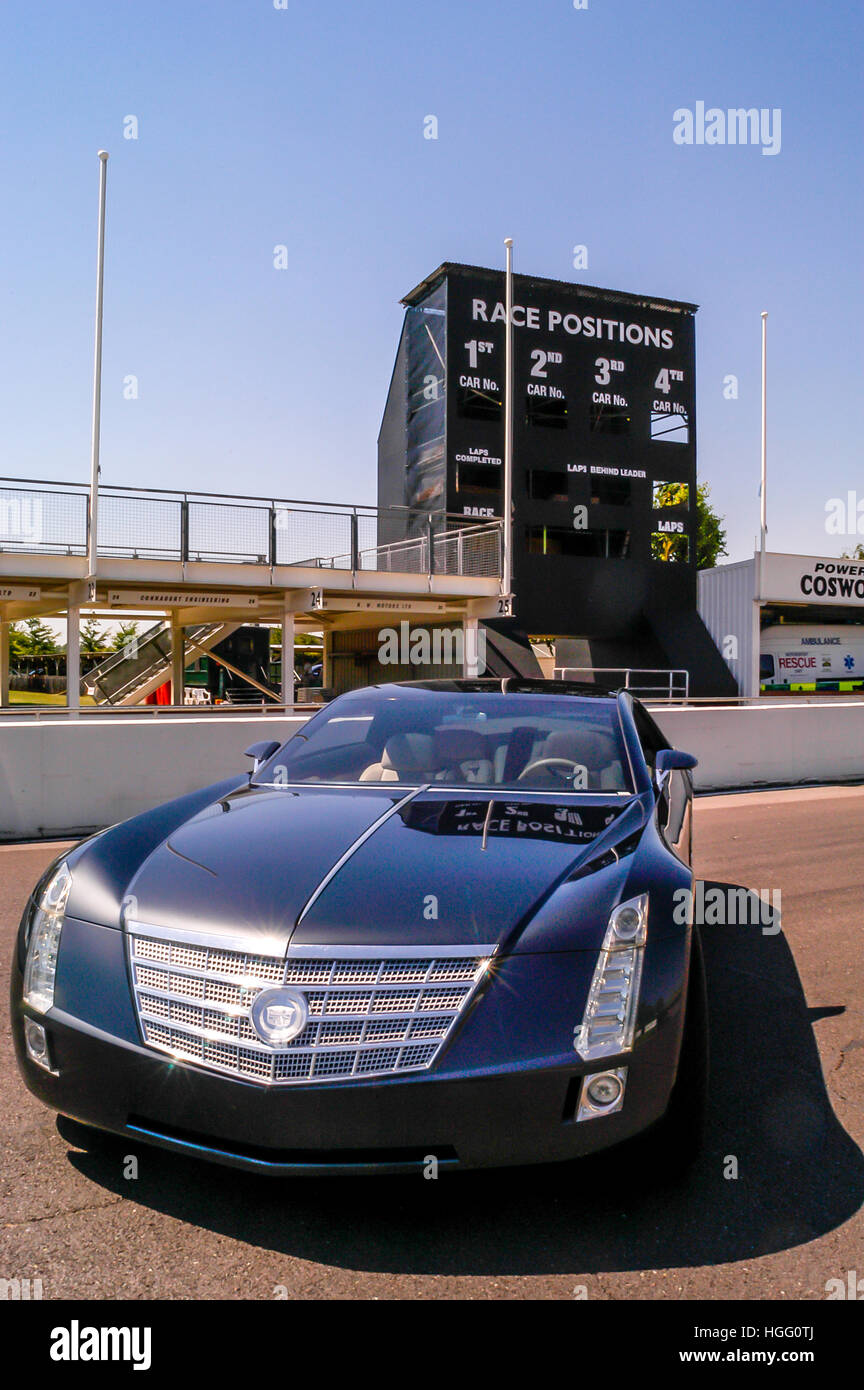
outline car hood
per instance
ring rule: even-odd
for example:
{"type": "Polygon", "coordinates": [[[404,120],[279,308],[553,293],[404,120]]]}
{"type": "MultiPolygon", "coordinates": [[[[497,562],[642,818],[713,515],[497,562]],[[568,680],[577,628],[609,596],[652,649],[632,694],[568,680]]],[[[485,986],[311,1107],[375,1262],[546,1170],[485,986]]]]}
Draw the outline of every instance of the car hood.
{"type": "Polygon", "coordinates": [[[645,821],[640,800],[606,796],[555,799],[517,794],[490,800],[488,794],[392,791],[381,788],[270,788],[250,785],[224,797],[179,826],[144,861],[128,887],[125,921],[221,938],[248,941],[253,950],[281,952],[289,945],[404,946],[412,942],[443,945],[500,944],[528,922],[542,901],[625,822],[631,834],[645,821]]]}

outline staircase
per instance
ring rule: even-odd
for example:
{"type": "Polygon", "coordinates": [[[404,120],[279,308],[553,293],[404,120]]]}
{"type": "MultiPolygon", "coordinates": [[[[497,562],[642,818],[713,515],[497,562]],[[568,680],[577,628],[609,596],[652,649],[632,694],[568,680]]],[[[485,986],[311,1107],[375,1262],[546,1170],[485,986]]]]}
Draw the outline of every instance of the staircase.
{"type": "MultiPolygon", "coordinates": [[[[141,703],[150,694],[171,678],[171,623],[161,621],[94,667],[82,678],[81,691],[94,697],[97,704],[126,705],[141,703]]],[[[232,634],[240,623],[210,623],[186,628],[184,635],[184,655],[186,660],[203,655],[217,643],[232,634]]]]}

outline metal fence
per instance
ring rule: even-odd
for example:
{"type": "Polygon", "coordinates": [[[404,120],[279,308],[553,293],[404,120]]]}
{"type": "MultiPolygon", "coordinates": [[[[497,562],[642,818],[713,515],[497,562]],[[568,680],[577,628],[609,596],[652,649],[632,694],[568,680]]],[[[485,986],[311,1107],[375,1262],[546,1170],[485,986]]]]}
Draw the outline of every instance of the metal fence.
{"type": "MultiPolygon", "coordinates": [[[[500,524],[486,525],[456,526],[451,519],[450,529],[430,530],[425,534],[359,549],[353,568],[378,572],[455,575],[479,577],[500,576],[502,536],[500,524]]],[[[346,552],[327,562],[337,568],[352,568],[350,552],[346,552]]]]}
{"type": "Polygon", "coordinates": [[[689,696],[689,672],[684,669],[656,668],[634,668],[554,667],[553,679],[567,681],[584,681],[602,688],[625,688],[642,698],[687,700],[689,696]]]}
{"type": "MultiPolygon", "coordinates": [[[[192,561],[207,561],[413,573],[435,573],[495,578],[501,575],[501,521],[478,524],[440,512],[423,514],[404,508],[351,507],[274,499],[104,486],[99,489],[98,552],[104,556],[192,561]]],[[[89,536],[89,491],[83,484],[42,484],[35,480],[0,479],[0,551],[86,556],[89,536]]]]}

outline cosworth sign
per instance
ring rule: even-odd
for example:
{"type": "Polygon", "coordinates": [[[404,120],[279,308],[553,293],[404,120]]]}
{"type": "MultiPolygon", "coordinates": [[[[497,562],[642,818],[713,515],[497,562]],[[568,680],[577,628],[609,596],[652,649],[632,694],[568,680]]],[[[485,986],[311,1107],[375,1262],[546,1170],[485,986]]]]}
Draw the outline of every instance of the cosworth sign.
{"type": "Polygon", "coordinates": [[[760,599],[765,602],[782,602],[864,606],[864,562],[811,556],[799,556],[767,553],[761,557],[760,599]]]}

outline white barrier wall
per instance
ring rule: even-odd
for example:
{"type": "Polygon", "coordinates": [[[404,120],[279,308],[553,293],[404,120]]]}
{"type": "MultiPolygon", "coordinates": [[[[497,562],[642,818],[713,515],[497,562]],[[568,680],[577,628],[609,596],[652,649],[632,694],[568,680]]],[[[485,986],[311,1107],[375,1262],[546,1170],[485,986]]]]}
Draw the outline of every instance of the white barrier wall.
{"type": "Polygon", "coordinates": [[[306,716],[131,716],[28,719],[21,716],[0,720],[0,840],[64,836],[100,829],[183,794],[250,769],[250,761],[243,756],[244,749],[261,739],[285,740],[305,722],[306,716]]]}
{"type": "Polygon", "coordinates": [[[820,702],[767,700],[756,705],[728,706],[647,706],[672,745],[692,753],[700,760],[694,776],[697,790],[755,787],[759,785],[844,782],[864,779],[864,702],[829,698],[820,702]]]}
{"type": "MultiPolygon", "coordinates": [[[[70,836],[98,829],[249,768],[242,750],[262,739],[285,739],[306,721],[304,716],[162,716],[35,719],[17,716],[0,721],[0,840],[70,836]]],[[[648,706],[671,743],[699,758],[695,785],[702,791],[765,785],[864,780],[864,701],[769,701],[753,706],[648,706]]]]}

